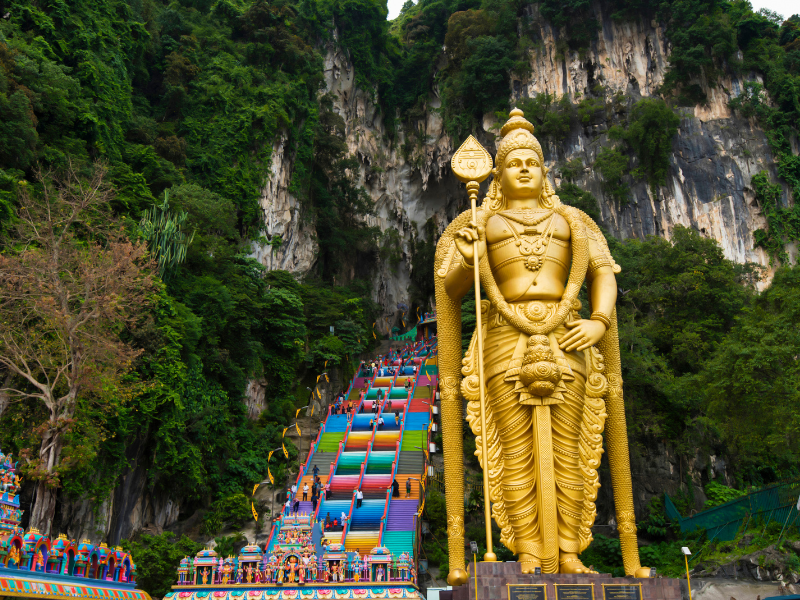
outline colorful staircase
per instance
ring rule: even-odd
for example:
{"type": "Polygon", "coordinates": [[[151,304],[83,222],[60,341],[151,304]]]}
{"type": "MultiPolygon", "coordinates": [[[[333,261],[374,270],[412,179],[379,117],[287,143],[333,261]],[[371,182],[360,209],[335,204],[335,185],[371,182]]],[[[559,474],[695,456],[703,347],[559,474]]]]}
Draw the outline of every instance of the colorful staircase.
{"type": "MultiPolygon", "coordinates": [[[[348,389],[348,398],[357,410],[353,415],[327,415],[317,442],[312,448],[298,481],[297,499],[301,499],[303,486],[309,484],[309,501],[300,501],[300,513],[312,513],[310,498],[314,479],[313,470],[316,466],[321,483],[330,483],[330,498],[320,498],[315,516],[323,527],[322,537],[333,543],[343,541],[346,552],[370,553],[376,546],[386,546],[396,557],[405,552],[415,559],[421,486],[427,470],[426,453],[429,441],[430,406],[437,387],[436,375],[427,373],[425,365],[435,365],[435,352],[416,344],[404,358],[406,366],[400,368],[400,358],[393,359],[382,371],[372,372],[365,364],[357,373],[348,389]],[[357,506],[354,494],[359,488],[363,493],[362,506],[357,506]],[[326,517],[339,522],[337,527],[324,528],[326,517]],[[399,488],[399,497],[391,495],[394,480],[399,488]],[[341,523],[342,512],[349,517],[343,527],[341,523]],[[385,420],[379,429],[377,422],[378,415],[385,420]],[[406,484],[411,481],[411,491],[407,495],[406,484]],[[380,412],[371,412],[376,404],[380,412]]],[[[273,525],[269,551],[275,548],[273,541],[283,519],[273,525]]]]}

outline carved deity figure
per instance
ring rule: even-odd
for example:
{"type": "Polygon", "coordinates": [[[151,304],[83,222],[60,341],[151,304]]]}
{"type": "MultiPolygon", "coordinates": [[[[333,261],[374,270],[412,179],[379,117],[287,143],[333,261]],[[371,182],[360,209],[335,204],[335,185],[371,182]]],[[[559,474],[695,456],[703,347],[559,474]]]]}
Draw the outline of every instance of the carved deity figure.
{"type": "MultiPolygon", "coordinates": [[[[639,566],[625,426],[615,306],[617,291],[615,272],[619,272],[599,227],[584,212],[561,203],[548,180],[542,149],[522,111],[515,109],[501,130],[492,181],[474,222],[471,210],[461,214],[451,223],[438,242],[435,270],[439,341],[439,362],[447,490],[450,584],[464,583],[463,507],[461,425],[461,395],[468,400],[467,418],[476,437],[476,453],[488,474],[491,514],[501,530],[500,541],[517,555],[524,573],[541,567],[543,573],[590,573],[577,556],[591,543],[605,423],[608,412],[608,446],[626,574],[644,576],[650,571],[639,566]],[[477,331],[462,362],[460,316],[461,298],[473,289],[475,260],[479,266],[481,286],[488,299],[481,302],[482,331],[477,331]],[[578,292],[586,281],[591,318],[581,318],[578,292]],[[483,373],[479,373],[477,335],[483,336],[483,373]],[[484,382],[485,408],[481,416],[480,381],[484,382]],[[485,441],[481,427],[482,415],[486,421],[485,441]]],[[[475,152],[485,152],[475,140],[475,152]]]]}

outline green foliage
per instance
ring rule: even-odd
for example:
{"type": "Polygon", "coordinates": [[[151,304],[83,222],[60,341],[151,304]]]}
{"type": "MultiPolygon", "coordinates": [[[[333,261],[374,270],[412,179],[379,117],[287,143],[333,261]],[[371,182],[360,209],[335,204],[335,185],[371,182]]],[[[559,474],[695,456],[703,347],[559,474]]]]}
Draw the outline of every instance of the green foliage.
{"type": "Polygon", "coordinates": [[[237,493],[221,499],[213,503],[208,512],[204,515],[201,527],[201,533],[206,534],[213,534],[217,533],[222,529],[224,524],[237,528],[241,527],[252,518],[251,508],[249,499],[243,493],[237,493]]]}
{"type": "Polygon", "coordinates": [[[565,182],[557,190],[557,194],[562,202],[568,205],[573,206],[581,210],[591,217],[596,222],[600,222],[600,212],[598,203],[595,197],[589,192],[581,189],[573,183],[565,182]]]}
{"type": "Polygon", "coordinates": [[[629,203],[630,199],[629,195],[630,191],[628,184],[623,181],[623,177],[627,175],[629,168],[629,157],[627,156],[616,147],[609,148],[605,147],[600,150],[597,156],[594,166],[598,169],[603,179],[603,185],[604,191],[621,204],[621,206],[625,206],[629,203]]]}
{"type": "Polygon", "coordinates": [[[705,365],[698,383],[704,388],[708,413],[715,420],[723,438],[744,466],[773,465],[776,471],[782,470],[787,475],[793,471],[800,448],[796,442],[797,435],[800,393],[798,386],[800,373],[796,358],[800,352],[800,337],[795,323],[800,315],[800,268],[783,267],[776,271],[772,285],[743,310],[730,334],[721,344],[713,359],[705,365]]]}
{"type": "Polygon", "coordinates": [[[617,276],[619,291],[617,309],[627,414],[630,431],[639,440],[667,438],[681,452],[692,452],[698,443],[698,437],[717,425],[704,419],[703,385],[695,379],[714,356],[736,322],[736,318],[753,297],[753,266],[738,265],[726,259],[717,243],[690,229],[675,227],[671,241],[655,237],[621,243],[610,238],[611,251],[622,270],[617,276]]]}
{"type": "Polygon", "coordinates": [[[159,275],[163,279],[185,260],[187,249],[194,237],[183,232],[182,228],[186,221],[187,213],[183,212],[172,214],[169,210],[169,193],[165,190],[164,201],[160,206],[154,206],[149,209],[145,210],[139,225],[142,237],[146,240],[151,253],[154,257],[159,267],[159,275]]]}
{"type": "Polygon", "coordinates": [[[243,533],[239,532],[228,536],[214,538],[214,549],[220,557],[238,556],[241,549],[249,542],[243,533]]]}
{"type": "Polygon", "coordinates": [[[203,546],[193,541],[185,535],[178,540],[174,540],[175,534],[171,532],[165,532],[157,535],[142,534],[138,539],[120,541],[123,549],[131,553],[137,565],[137,587],[145,591],[153,597],[163,597],[170,591],[175,579],[175,573],[176,565],[185,557],[193,557],[203,546]]]}
{"type": "Polygon", "coordinates": [[[705,485],[704,489],[707,499],[704,508],[706,509],[714,507],[736,499],[746,494],[746,492],[734,489],[712,480],[705,485]]]}
{"type": "Polygon", "coordinates": [[[639,159],[639,165],[633,175],[645,178],[655,194],[655,187],[666,184],[666,177],[669,167],[669,160],[672,153],[672,140],[677,132],[680,119],[662,99],[642,99],[634,105],[629,115],[628,128],[621,136],[633,150],[639,159]]]}
{"type": "Polygon", "coordinates": [[[584,564],[602,573],[610,573],[616,577],[624,576],[624,570],[622,566],[622,559],[619,539],[597,534],[591,544],[579,557],[584,564]]]}
{"type": "Polygon", "coordinates": [[[575,180],[585,169],[581,158],[574,158],[567,162],[565,165],[561,166],[561,176],[570,183],[575,180]]]}
{"type": "Polygon", "coordinates": [[[785,264],[789,262],[788,254],[785,249],[787,243],[800,239],[800,208],[795,204],[789,207],[781,206],[781,199],[783,191],[780,185],[771,183],[767,172],[761,171],[752,178],[751,182],[761,213],[767,221],[767,227],[753,232],[755,246],[764,248],[769,253],[771,265],[778,261],[785,264]]]}
{"type": "Polygon", "coordinates": [[[436,246],[436,227],[434,219],[430,217],[423,226],[422,234],[417,232],[415,227],[413,232],[410,246],[411,254],[411,282],[410,299],[412,303],[411,308],[413,312],[415,304],[423,311],[427,310],[430,300],[434,293],[433,279],[430,275],[433,271],[436,246]]]}
{"type": "Polygon", "coordinates": [[[561,141],[568,135],[570,130],[574,109],[567,95],[562,95],[560,99],[547,93],[543,93],[531,98],[527,98],[519,102],[518,106],[525,114],[525,118],[534,123],[536,135],[541,141],[561,141]]]}
{"type": "Polygon", "coordinates": [[[589,96],[579,101],[577,108],[578,119],[585,127],[601,121],[605,119],[606,105],[605,99],[589,96]]]}
{"type": "Polygon", "coordinates": [[[381,259],[385,261],[389,264],[391,272],[396,274],[398,266],[403,256],[402,240],[398,231],[392,228],[384,232],[380,246],[380,253],[381,259]]]}

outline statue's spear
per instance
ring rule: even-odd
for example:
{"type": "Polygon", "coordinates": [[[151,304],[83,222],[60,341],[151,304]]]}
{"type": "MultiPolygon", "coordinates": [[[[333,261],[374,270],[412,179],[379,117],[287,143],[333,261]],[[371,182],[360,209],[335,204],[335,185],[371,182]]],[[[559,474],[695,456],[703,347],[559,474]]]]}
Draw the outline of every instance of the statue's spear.
{"type": "MultiPolygon", "coordinates": [[[[482,324],[478,251],[479,240],[475,240],[473,246],[474,250],[473,257],[478,365],[481,418],[481,448],[483,459],[483,493],[487,551],[484,555],[484,561],[493,562],[497,560],[496,555],[493,551],[491,524],[491,510],[489,496],[489,457],[487,444],[486,409],[483,351],[482,324]]],[[[453,173],[465,185],[470,198],[473,224],[477,227],[477,197],[480,183],[490,175],[493,167],[492,157],[478,141],[471,134],[453,156],[451,163],[453,173]]]]}

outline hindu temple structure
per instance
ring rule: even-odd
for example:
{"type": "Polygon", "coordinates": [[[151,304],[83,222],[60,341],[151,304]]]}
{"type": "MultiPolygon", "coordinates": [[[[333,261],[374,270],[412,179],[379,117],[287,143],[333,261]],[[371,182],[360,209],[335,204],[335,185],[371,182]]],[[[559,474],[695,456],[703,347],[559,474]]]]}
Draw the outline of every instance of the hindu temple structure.
{"type": "Polygon", "coordinates": [[[103,543],[96,545],[85,539],[78,543],[62,533],[54,540],[34,527],[25,532],[20,525],[23,512],[19,504],[20,476],[12,456],[0,453],[0,480],[2,484],[2,495],[0,499],[0,596],[43,598],[75,597],[80,598],[109,598],[131,600],[149,600],[149,595],[141,590],[137,590],[135,580],[136,566],[131,556],[120,547],[110,548],[103,543]]]}
{"type": "Polygon", "coordinates": [[[314,443],[294,483],[296,492],[286,505],[297,510],[287,510],[273,524],[268,541],[263,546],[248,544],[235,556],[222,557],[209,547],[181,561],[174,590],[165,597],[177,600],[225,599],[270,600],[323,599],[422,598],[417,585],[417,563],[424,485],[428,465],[432,411],[438,386],[436,342],[435,338],[411,342],[403,349],[361,364],[343,399],[330,407],[314,443]],[[314,499],[315,483],[321,494],[314,499]]]}

